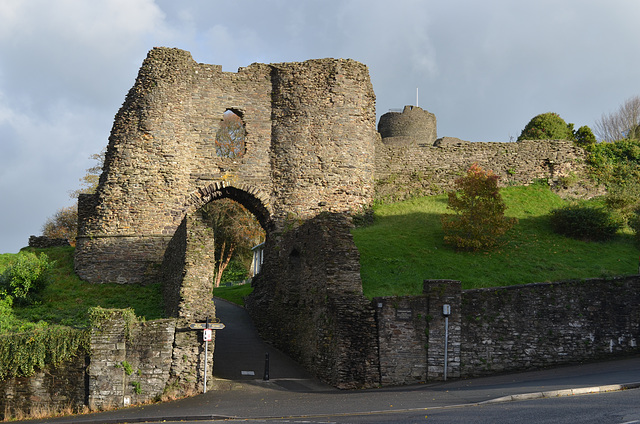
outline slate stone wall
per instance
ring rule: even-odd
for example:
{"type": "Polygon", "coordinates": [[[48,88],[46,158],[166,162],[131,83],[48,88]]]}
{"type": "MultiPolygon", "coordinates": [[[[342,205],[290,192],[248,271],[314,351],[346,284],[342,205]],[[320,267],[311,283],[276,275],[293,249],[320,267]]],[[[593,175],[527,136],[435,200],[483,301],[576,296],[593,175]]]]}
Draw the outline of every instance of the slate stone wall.
{"type": "Polygon", "coordinates": [[[470,377],[508,371],[523,370],[580,361],[608,358],[639,351],[640,333],[640,279],[636,276],[616,278],[534,284],[500,288],[469,290],[463,292],[461,309],[462,319],[461,375],[470,377]]]}
{"type": "Polygon", "coordinates": [[[412,384],[427,381],[427,366],[426,362],[428,345],[428,325],[429,319],[427,297],[401,296],[403,297],[387,297],[374,299],[378,329],[378,335],[380,362],[380,384],[385,385],[393,385],[412,384]]]}
{"type": "Polygon", "coordinates": [[[176,331],[176,319],[170,319],[139,323],[127,322],[121,310],[107,310],[108,314],[91,329],[91,361],[88,370],[88,405],[91,410],[98,410],[131,405],[151,400],[162,395],[169,382],[174,339],[176,331]]]}
{"type": "Polygon", "coordinates": [[[253,280],[254,291],[246,301],[247,307],[261,335],[294,358],[308,370],[322,380],[339,388],[373,387],[379,383],[379,365],[374,310],[369,301],[363,296],[360,277],[359,254],[349,231],[351,224],[347,215],[326,213],[308,220],[290,220],[281,232],[273,231],[266,241],[265,258],[262,270],[253,280]]]}
{"type": "Polygon", "coordinates": [[[451,311],[448,321],[447,378],[468,378],[506,372],[515,372],[591,360],[612,358],[639,352],[638,343],[640,339],[640,276],[619,277],[620,278],[533,284],[527,285],[460,291],[460,282],[441,280],[427,280],[424,287],[425,295],[417,297],[388,297],[375,299],[380,355],[381,383],[391,385],[444,379],[444,343],[445,319],[442,306],[449,303],[451,311]]]}
{"type": "Polygon", "coordinates": [[[53,413],[60,411],[76,412],[82,410],[86,402],[88,394],[88,387],[86,378],[86,370],[88,358],[83,351],[71,360],[54,367],[50,367],[37,371],[32,377],[21,377],[0,381],[0,419],[5,420],[15,417],[46,412],[53,413]]]}

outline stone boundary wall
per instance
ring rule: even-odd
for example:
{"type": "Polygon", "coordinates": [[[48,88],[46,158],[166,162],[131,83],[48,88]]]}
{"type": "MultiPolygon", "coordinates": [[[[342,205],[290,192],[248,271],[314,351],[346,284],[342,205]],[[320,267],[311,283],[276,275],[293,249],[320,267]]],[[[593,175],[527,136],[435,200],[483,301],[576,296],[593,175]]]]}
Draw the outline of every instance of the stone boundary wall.
{"type": "Polygon", "coordinates": [[[469,290],[463,291],[461,310],[462,317],[461,376],[470,377],[510,371],[538,368],[565,363],[607,358],[639,351],[640,333],[640,279],[637,275],[619,278],[532,284],[522,286],[469,290]]]}
{"type": "Polygon", "coordinates": [[[414,196],[422,196],[442,193],[453,188],[454,180],[465,172],[476,161],[483,169],[491,170],[501,177],[500,185],[527,185],[538,179],[546,179],[553,188],[568,196],[590,197],[596,190],[586,177],[585,151],[570,141],[562,140],[544,140],[509,142],[464,142],[459,139],[455,142],[425,143],[422,139],[399,137],[405,141],[396,141],[397,137],[378,139],[376,146],[376,195],[377,200],[394,201],[401,200],[414,196]]]}
{"type": "Polygon", "coordinates": [[[169,382],[176,325],[176,319],[168,319],[139,323],[128,322],[122,310],[106,310],[107,315],[95,324],[91,332],[91,356],[88,371],[88,405],[91,410],[98,410],[131,405],[152,400],[162,395],[169,382]]]}
{"type": "MultiPolygon", "coordinates": [[[[33,376],[8,379],[0,382],[0,419],[43,413],[52,414],[60,411],[77,412],[86,409],[96,411],[123,407],[158,400],[164,395],[177,396],[201,392],[203,387],[204,347],[200,331],[190,330],[185,319],[163,319],[139,323],[128,311],[119,309],[105,309],[103,316],[95,319],[91,332],[89,350],[56,367],[50,366],[36,372],[33,376]]],[[[209,382],[212,382],[214,344],[209,342],[209,382]]]]}
{"type": "Polygon", "coordinates": [[[425,280],[424,295],[415,297],[388,297],[375,299],[380,355],[381,383],[387,385],[411,384],[420,381],[442,380],[444,373],[444,319],[442,307],[445,303],[450,305],[447,369],[448,378],[466,378],[526,370],[584,361],[611,358],[639,352],[638,343],[640,339],[640,276],[630,276],[617,278],[557,282],[461,291],[459,282],[443,280],[425,280]]]}
{"type": "Polygon", "coordinates": [[[83,353],[70,360],[63,363],[56,367],[51,366],[36,372],[32,377],[18,377],[0,381],[0,420],[6,420],[21,415],[68,410],[74,412],[80,410],[86,405],[89,391],[86,370],[89,357],[83,353]]]}

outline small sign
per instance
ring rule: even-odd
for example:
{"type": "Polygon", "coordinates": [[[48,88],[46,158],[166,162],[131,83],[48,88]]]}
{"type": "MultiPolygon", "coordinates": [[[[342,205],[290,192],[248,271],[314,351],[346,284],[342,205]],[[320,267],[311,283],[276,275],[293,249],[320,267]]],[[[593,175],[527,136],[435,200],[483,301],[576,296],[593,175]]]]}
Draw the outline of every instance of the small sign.
{"type": "Polygon", "coordinates": [[[413,315],[413,313],[411,309],[397,309],[396,312],[396,319],[399,320],[404,321],[408,321],[412,319],[413,315]]]}
{"type": "Polygon", "coordinates": [[[210,329],[204,329],[203,332],[203,340],[209,342],[207,341],[212,341],[212,330],[210,329]]]}
{"type": "Polygon", "coordinates": [[[195,330],[199,330],[210,329],[217,330],[224,329],[225,325],[222,323],[216,322],[218,323],[209,323],[207,328],[207,323],[193,323],[189,325],[189,328],[195,330]]]}

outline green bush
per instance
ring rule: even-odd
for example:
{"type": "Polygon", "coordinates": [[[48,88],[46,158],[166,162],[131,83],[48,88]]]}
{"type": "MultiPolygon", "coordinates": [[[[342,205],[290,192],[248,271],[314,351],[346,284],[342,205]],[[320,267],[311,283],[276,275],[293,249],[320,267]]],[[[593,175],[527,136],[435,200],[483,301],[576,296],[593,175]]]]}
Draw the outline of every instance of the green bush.
{"type": "Polygon", "coordinates": [[[20,252],[8,265],[0,274],[0,289],[4,290],[18,302],[29,303],[45,286],[49,278],[53,265],[46,254],[42,253],[38,256],[31,252],[20,252]]]}
{"type": "Polygon", "coordinates": [[[610,212],[603,208],[580,205],[571,205],[558,209],[552,210],[550,214],[552,228],[556,233],[580,240],[589,241],[602,241],[611,239],[622,226],[621,222],[613,217],[610,212]]]}
{"type": "Polygon", "coordinates": [[[623,223],[627,223],[634,214],[638,206],[640,206],[640,182],[636,179],[630,179],[625,185],[613,184],[609,185],[607,193],[604,198],[604,202],[606,206],[611,212],[617,216],[619,216],[623,223]]]}
{"type": "Polygon", "coordinates": [[[221,285],[227,285],[231,283],[236,283],[246,279],[249,275],[246,268],[242,262],[238,258],[233,258],[229,263],[227,267],[224,271],[221,280],[221,285]]]}
{"type": "Polygon", "coordinates": [[[538,115],[531,119],[522,131],[517,140],[540,140],[553,139],[572,140],[574,139],[573,130],[573,124],[568,124],[556,113],[550,112],[538,115]]]}
{"type": "Polygon", "coordinates": [[[626,186],[628,183],[640,180],[640,140],[621,139],[613,142],[606,142],[598,143],[589,147],[589,154],[587,161],[590,167],[590,174],[599,182],[605,184],[608,188],[613,185],[626,186]]]}
{"type": "Polygon", "coordinates": [[[638,243],[640,243],[640,207],[636,207],[631,215],[628,220],[628,224],[630,228],[634,231],[635,234],[635,238],[638,243]]]}

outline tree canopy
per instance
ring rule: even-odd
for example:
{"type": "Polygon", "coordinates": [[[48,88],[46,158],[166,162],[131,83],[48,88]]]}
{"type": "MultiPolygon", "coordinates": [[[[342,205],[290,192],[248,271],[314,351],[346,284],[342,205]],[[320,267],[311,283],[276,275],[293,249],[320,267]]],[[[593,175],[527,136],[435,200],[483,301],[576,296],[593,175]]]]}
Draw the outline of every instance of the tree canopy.
{"type": "Polygon", "coordinates": [[[574,140],[573,124],[567,124],[557,113],[547,112],[536,116],[529,121],[518,138],[518,141],[525,140],[545,140],[549,139],[554,140],[558,139],[567,140],[574,140]]]}

